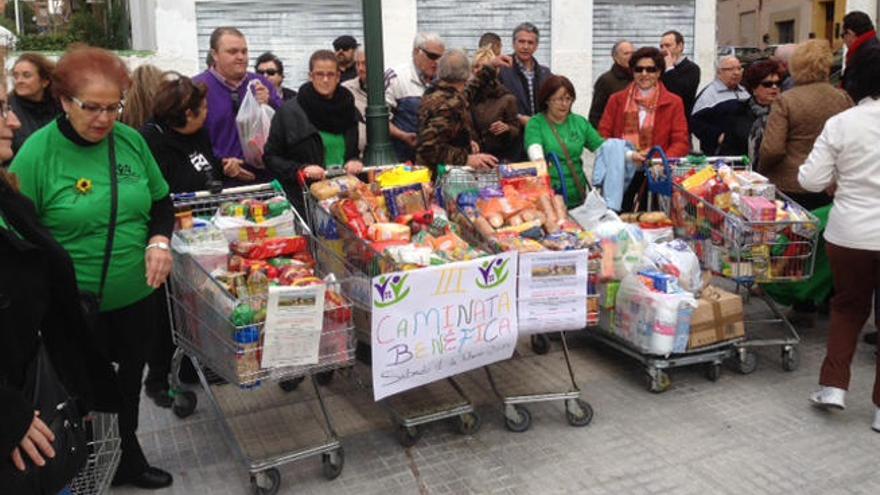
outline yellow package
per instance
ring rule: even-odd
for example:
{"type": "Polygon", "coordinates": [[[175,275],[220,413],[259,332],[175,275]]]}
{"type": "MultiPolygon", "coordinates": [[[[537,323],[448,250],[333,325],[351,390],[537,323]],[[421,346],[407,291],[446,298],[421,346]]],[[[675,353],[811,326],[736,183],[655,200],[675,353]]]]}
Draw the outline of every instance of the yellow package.
{"type": "Polygon", "coordinates": [[[685,179],[682,183],[683,188],[688,191],[692,191],[709,180],[715,178],[716,174],[714,167],[708,166],[695,174],[685,179]]]}
{"type": "Polygon", "coordinates": [[[376,179],[382,189],[386,189],[403,187],[415,184],[429,184],[431,180],[431,173],[429,169],[422,167],[414,167],[402,165],[393,168],[382,173],[376,179]]]}

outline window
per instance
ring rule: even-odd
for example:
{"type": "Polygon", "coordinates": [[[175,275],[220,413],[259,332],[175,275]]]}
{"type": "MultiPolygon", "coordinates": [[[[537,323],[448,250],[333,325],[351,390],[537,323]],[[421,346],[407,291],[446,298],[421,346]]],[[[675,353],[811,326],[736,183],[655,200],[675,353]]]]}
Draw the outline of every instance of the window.
{"type": "Polygon", "coordinates": [[[739,14],[739,44],[744,45],[756,45],[758,41],[756,37],[756,22],[757,18],[755,10],[739,14]]]}
{"type": "Polygon", "coordinates": [[[777,32],[777,43],[781,44],[794,43],[795,40],[794,35],[795,29],[794,31],[795,24],[794,20],[787,20],[789,21],[776,22],[775,24],[777,32]]]}

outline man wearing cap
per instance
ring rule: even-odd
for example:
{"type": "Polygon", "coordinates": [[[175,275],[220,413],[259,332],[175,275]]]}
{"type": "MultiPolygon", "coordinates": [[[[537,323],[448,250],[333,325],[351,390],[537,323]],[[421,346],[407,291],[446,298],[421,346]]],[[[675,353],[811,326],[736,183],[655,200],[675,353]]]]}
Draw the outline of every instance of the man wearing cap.
{"type": "Polygon", "coordinates": [[[333,47],[337,58],[339,69],[341,73],[340,82],[342,82],[359,77],[358,76],[355,61],[355,50],[359,45],[354,37],[348,35],[344,35],[337,38],[333,41],[333,47]]]}

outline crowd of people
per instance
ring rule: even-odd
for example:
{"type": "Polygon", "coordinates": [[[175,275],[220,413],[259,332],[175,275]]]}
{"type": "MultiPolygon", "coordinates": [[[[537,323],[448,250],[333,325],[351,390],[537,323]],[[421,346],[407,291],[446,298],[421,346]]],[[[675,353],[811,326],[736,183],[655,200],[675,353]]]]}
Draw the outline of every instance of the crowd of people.
{"type": "MultiPolygon", "coordinates": [[[[0,320],[6,341],[15,347],[0,369],[1,451],[11,471],[53,456],[52,436],[21,391],[35,350],[45,345],[67,388],[89,409],[118,411],[123,455],[113,483],[155,488],[171,485],[173,476],[147,462],[136,436],[143,372],[148,363],[146,392],[160,407],[171,407],[168,379],[172,346],[163,293],[173,263],[169,248],[175,212],[168,194],[279,180],[297,208],[303,208],[300,175],[317,181],[331,168],[359,174],[366,145],[367,54],[352,35],[338,36],[330,49],[314,51],[308,62],[308,80],[295,90],[285,86],[284,62],[271,52],[260,55],[251,71],[247,37],[235,27],[220,27],[211,34],[207,69],[193,77],[144,65],[131,73],[117,56],[100,48],[73,46],[54,64],[39,54],[23,53],[12,67],[13,89],[1,104],[0,158],[12,166],[0,169],[0,320]],[[275,110],[260,164],[246,161],[234,120],[248,92],[275,110]],[[93,319],[81,310],[90,298],[99,304],[93,319]]],[[[780,47],[776,56],[744,67],[734,56],[718,59],[714,81],[700,89],[701,68],[685,56],[685,39],[677,30],[663,33],[656,46],[637,47],[625,39],[613,44],[611,69],[597,77],[587,117],[572,111],[579,88],[535,59],[541,33],[531,22],[513,28],[509,55],[499,35],[486,32],[472,58],[431,32],[416,35],[409,63],[384,72],[385,103],[391,108],[389,131],[397,157],[436,170],[440,165],[492,169],[502,162],[547,159],[553,186],[571,209],[583,203],[592,186],[583,159],[585,150],[618,160],[604,169],[629,169],[629,185],[607,194],[611,208],[625,212],[637,207],[644,189],[647,152],[658,145],[672,158],[699,151],[709,155],[744,155],[783,192],[810,210],[834,205],[825,235],[834,282],[828,349],[814,403],[842,409],[854,349],[880,282],[880,240],[871,215],[880,205],[880,156],[872,145],[880,139],[874,119],[880,119],[880,47],[870,17],[855,11],[843,18],[843,38],[848,50],[842,89],[829,83],[832,55],[827,40],[780,47]]],[[[873,400],[878,407],[873,427],[880,432],[880,362],[873,400]]],[[[797,301],[796,311],[811,315],[823,301],[797,301]]]]}

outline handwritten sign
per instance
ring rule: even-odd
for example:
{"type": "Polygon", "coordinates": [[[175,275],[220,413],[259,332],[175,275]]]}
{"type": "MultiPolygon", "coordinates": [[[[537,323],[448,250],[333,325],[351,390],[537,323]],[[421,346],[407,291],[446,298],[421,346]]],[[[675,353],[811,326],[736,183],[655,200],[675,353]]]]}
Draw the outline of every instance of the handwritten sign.
{"type": "Polygon", "coordinates": [[[505,253],[500,255],[412,271],[387,274],[373,278],[371,290],[372,300],[372,360],[374,396],[376,401],[391,395],[511,357],[517,340],[516,278],[517,253],[505,253]]]}

